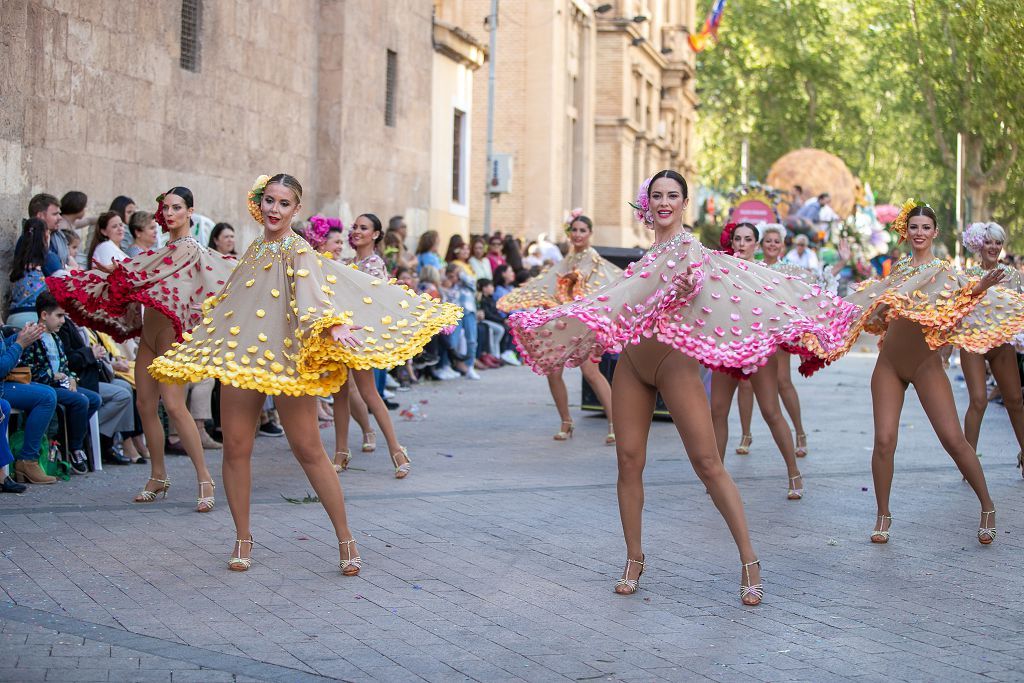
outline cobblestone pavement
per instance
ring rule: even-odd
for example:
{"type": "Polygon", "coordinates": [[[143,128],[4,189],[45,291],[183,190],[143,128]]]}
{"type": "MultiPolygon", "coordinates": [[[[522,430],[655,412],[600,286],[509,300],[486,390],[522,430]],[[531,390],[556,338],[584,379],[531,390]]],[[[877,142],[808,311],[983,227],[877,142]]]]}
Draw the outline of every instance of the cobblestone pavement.
{"type": "MultiPolygon", "coordinates": [[[[222,489],[213,514],[194,514],[194,475],[186,458],[169,459],[174,486],[168,499],[143,508],[128,501],[147,476],[143,467],[121,467],[0,500],[0,680],[94,681],[365,681],[761,680],[765,681],[1024,680],[1022,481],[1005,412],[991,406],[980,449],[999,512],[997,542],[984,548],[975,539],[979,506],[932,433],[915,398],[909,397],[903,421],[893,501],[893,539],[886,547],[868,543],[874,512],[869,465],[871,438],[868,379],[873,359],[857,354],[809,380],[798,380],[810,441],[804,501],[787,503],[785,469],[760,418],[755,416],[753,454],[726,461],[743,492],[768,595],[760,608],[742,608],[738,598],[739,565],[734,544],[687,462],[670,422],[654,424],[647,474],[646,570],[639,595],[624,599],[610,590],[625,561],[616,505],[614,450],[603,446],[604,424],[599,417],[578,417],[576,437],[563,445],[550,440],[558,425],[544,381],[522,368],[487,372],[479,383],[459,380],[398,395],[416,401],[423,420],[397,425],[415,463],[410,479],[395,481],[384,451],[356,456],[354,469],[341,476],[365,567],[359,578],[341,578],[334,535],[320,505],[288,503],[311,490],[282,439],[259,438],[255,457],[254,568],[243,574],[225,568],[234,535],[222,489]]],[[[577,397],[578,371],[566,373],[577,397]]],[[[960,404],[967,398],[962,383],[954,383],[960,404]]],[[[211,454],[212,469],[219,474],[219,455],[211,454]]]]}

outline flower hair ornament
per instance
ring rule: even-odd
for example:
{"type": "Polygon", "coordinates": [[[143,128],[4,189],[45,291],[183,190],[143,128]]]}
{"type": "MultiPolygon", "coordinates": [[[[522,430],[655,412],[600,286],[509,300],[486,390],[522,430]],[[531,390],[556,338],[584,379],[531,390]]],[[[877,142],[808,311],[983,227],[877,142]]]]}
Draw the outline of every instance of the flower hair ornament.
{"type": "Polygon", "coordinates": [[[567,235],[571,229],[572,224],[583,214],[583,209],[579,207],[572,210],[569,214],[566,220],[564,228],[564,231],[567,235]]]}
{"type": "Polygon", "coordinates": [[[636,203],[630,202],[629,204],[634,210],[634,215],[638,221],[642,223],[648,228],[653,228],[653,214],[650,209],[648,192],[652,177],[648,177],[640,186],[636,198],[636,203]]]}
{"type": "Polygon", "coordinates": [[[342,222],[337,218],[331,218],[319,215],[315,215],[310,218],[304,233],[306,240],[315,248],[319,250],[326,241],[327,236],[332,228],[343,229],[342,222]]]}
{"type": "Polygon", "coordinates": [[[163,211],[164,205],[164,201],[166,193],[162,193],[156,197],[157,206],[154,218],[160,226],[163,232],[168,232],[168,228],[166,222],[163,211]]]}
{"type": "Polygon", "coordinates": [[[921,206],[927,206],[927,204],[915,200],[911,198],[904,202],[899,213],[892,223],[891,228],[899,237],[898,245],[907,240],[908,216],[912,210],[921,206]]]}
{"type": "Polygon", "coordinates": [[[262,225],[264,221],[261,206],[262,199],[265,188],[271,177],[267,175],[260,175],[256,180],[247,197],[247,207],[250,214],[258,224],[262,225]]]}
{"type": "Polygon", "coordinates": [[[972,254],[977,254],[983,248],[988,227],[993,224],[982,222],[977,222],[971,224],[968,228],[964,230],[962,237],[962,242],[966,249],[972,254]]]}
{"type": "Polygon", "coordinates": [[[720,244],[723,252],[729,255],[733,255],[734,251],[731,245],[733,234],[738,225],[738,223],[734,221],[726,224],[720,236],[720,244]]]}

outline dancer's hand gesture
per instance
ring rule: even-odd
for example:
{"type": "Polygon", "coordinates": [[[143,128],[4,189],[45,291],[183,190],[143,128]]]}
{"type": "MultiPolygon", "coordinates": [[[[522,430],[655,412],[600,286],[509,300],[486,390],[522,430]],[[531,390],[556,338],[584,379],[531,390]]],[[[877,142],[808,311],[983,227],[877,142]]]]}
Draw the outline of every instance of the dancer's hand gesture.
{"type": "Polygon", "coordinates": [[[677,300],[684,301],[690,297],[695,289],[697,284],[696,267],[694,263],[690,263],[684,272],[676,273],[671,279],[671,288],[674,293],[677,300]]]}
{"type": "Polygon", "coordinates": [[[331,328],[331,333],[332,339],[336,342],[352,348],[358,347],[362,345],[360,341],[352,333],[356,330],[362,329],[361,326],[337,325],[331,328]]]}
{"type": "Polygon", "coordinates": [[[1005,272],[999,268],[993,268],[985,273],[980,279],[973,291],[974,295],[979,295],[989,288],[1001,282],[1005,277],[1005,272]]]}

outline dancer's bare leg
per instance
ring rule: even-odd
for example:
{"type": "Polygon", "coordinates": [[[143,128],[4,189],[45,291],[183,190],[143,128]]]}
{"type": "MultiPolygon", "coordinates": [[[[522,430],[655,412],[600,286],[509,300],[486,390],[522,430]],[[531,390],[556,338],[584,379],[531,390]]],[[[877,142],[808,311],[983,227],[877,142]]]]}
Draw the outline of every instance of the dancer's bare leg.
{"type": "MultiPolygon", "coordinates": [[[[351,372],[349,378],[338,391],[333,394],[333,401],[332,410],[334,422],[335,438],[335,453],[348,453],[350,449],[348,444],[349,434],[349,425],[351,414],[351,403],[349,398],[352,390],[351,372]]],[[[343,465],[339,461],[337,465],[343,465]]]]}
{"type": "Polygon", "coordinates": [[[724,461],[728,438],[728,419],[734,395],[737,389],[740,380],[726,373],[713,372],[711,382],[710,409],[715,434],[721,460],[724,461]]]}
{"type": "MultiPolygon", "coordinates": [[[[222,480],[236,532],[235,538],[243,541],[252,539],[250,524],[251,459],[255,436],[265,396],[259,392],[237,388],[227,384],[221,384],[221,428],[223,436],[223,453],[222,480]]],[[[237,544],[233,551],[236,557],[249,558],[253,547],[248,544],[237,544]]]]}
{"type": "Polygon", "coordinates": [[[960,355],[961,366],[968,391],[969,399],[969,404],[964,416],[963,427],[965,436],[970,445],[977,451],[981,425],[987,408],[986,363],[984,355],[972,353],[961,350],[960,355]]]}
{"type": "Polygon", "coordinates": [[[551,395],[554,401],[561,423],[559,433],[565,433],[572,423],[572,418],[569,407],[568,391],[563,376],[563,371],[559,370],[551,374],[546,377],[551,395]]]}
{"type": "Polygon", "coordinates": [[[782,455],[786,465],[790,490],[803,489],[802,479],[796,460],[793,436],[788,423],[782,413],[777,382],[777,371],[775,364],[779,361],[774,355],[763,368],[752,375],[749,381],[754,393],[762,416],[769,428],[774,440],[782,455]]]}
{"type": "Polygon", "coordinates": [[[612,403],[611,388],[609,383],[600,370],[598,364],[590,362],[586,362],[580,366],[583,376],[596,395],[604,410],[609,426],[609,434],[614,433],[613,424],[613,414],[614,408],[612,403]]]}
{"type": "Polygon", "coordinates": [[[1024,399],[1017,362],[1016,354],[1012,346],[1007,344],[992,350],[987,355],[992,372],[1002,396],[1004,406],[1006,410],[1020,450],[1024,450],[1024,399]]]}
{"type": "MultiPolygon", "coordinates": [[[[914,376],[913,383],[923,407],[942,446],[954,461],[962,474],[977,495],[983,511],[994,511],[995,507],[988,491],[983,471],[975,452],[961,431],[951,387],[938,354],[934,355],[921,364],[914,376]]],[[[980,527],[995,527],[995,514],[983,515],[980,527]]]]}
{"type": "MultiPolygon", "coordinates": [[[[343,493],[339,480],[325,453],[317,427],[316,398],[312,396],[277,396],[275,402],[292,453],[301,466],[332,522],[339,542],[354,538],[348,526],[343,493]]],[[[344,548],[341,552],[342,559],[349,559],[344,548]]],[[[353,547],[351,555],[356,555],[353,547]]]]}
{"type": "Polygon", "coordinates": [[[354,381],[355,385],[384,435],[390,453],[395,461],[396,467],[406,464],[409,460],[397,438],[393,423],[383,400],[377,391],[373,374],[371,370],[350,370],[350,381],[354,381]]]}
{"type": "Polygon", "coordinates": [[[752,413],[754,405],[754,396],[753,391],[748,382],[739,382],[737,386],[736,398],[741,429],[741,435],[750,435],[752,426],[752,413]]]}
{"type": "MultiPolygon", "coordinates": [[[[620,517],[626,546],[627,558],[636,562],[643,561],[642,536],[642,518],[644,499],[643,473],[646,462],[646,448],[656,400],[656,390],[642,381],[632,367],[632,348],[620,355],[613,377],[612,390],[612,401],[615,412],[619,417],[616,446],[618,469],[617,489],[620,517]]],[[[623,578],[628,579],[637,579],[641,571],[640,565],[628,563],[623,578]]],[[[615,591],[626,595],[633,591],[627,587],[617,586],[615,591]]]]}
{"type": "Polygon", "coordinates": [[[802,418],[799,396],[792,379],[791,363],[792,355],[781,351],[776,354],[777,376],[780,397],[786,412],[789,416],[796,434],[801,435],[805,434],[802,418]]]}

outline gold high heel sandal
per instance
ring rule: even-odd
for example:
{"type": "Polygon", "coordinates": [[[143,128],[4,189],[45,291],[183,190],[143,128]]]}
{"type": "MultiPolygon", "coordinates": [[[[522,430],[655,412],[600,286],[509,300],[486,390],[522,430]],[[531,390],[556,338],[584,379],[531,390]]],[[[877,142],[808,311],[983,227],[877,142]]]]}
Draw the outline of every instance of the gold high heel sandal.
{"type": "Polygon", "coordinates": [[[616,441],[616,438],[613,425],[610,421],[608,426],[609,430],[605,440],[605,445],[615,445],[616,441]]]}
{"type": "Polygon", "coordinates": [[[397,453],[391,453],[390,456],[395,467],[395,479],[403,479],[408,476],[411,469],[411,460],[408,455],[407,449],[403,446],[398,449],[397,453]],[[401,455],[406,458],[406,462],[401,465],[398,464],[397,455],[401,455]]]}
{"type": "Polygon", "coordinates": [[[151,503],[156,501],[159,494],[163,494],[165,500],[170,487],[170,478],[162,479],[150,478],[146,482],[157,482],[161,486],[154,491],[151,491],[145,488],[134,498],[134,502],[139,503],[151,503]]]}
{"type": "Polygon", "coordinates": [[[802,499],[804,490],[802,474],[798,474],[797,476],[789,479],[790,484],[787,495],[787,500],[798,500],[802,499]],[[798,479],[802,485],[798,488],[794,485],[798,479]]]}
{"type": "Polygon", "coordinates": [[[807,435],[804,433],[796,433],[795,453],[796,457],[806,457],[808,452],[807,447],[807,435]]]}
{"type": "Polygon", "coordinates": [[[645,555],[638,561],[627,558],[624,576],[617,581],[613,588],[614,592],[621,595],[631,595],[636,593],[639,589],[640,578],[645,570],[645,555]],[[631,579],[627,578],[632,563],[640,566],[640,571],[635,579],[631,579]],[[628,589],[627,591],[623,591],[617,590],[621,587],[628,589]]]}
{"type": "Polygon", "coordinates": [[[760,564],[759,559],[751,562],[742,564],[746,583],[745,587],[741,582],[740,591],[741,603],[747,606],[755,606],[761,603],[764,595],[763,583],[751,585],[749,571],[749,567],[757,565],[760,569],[760,564]]]}
{"type": "Polygon", "coordinates": [[[205,481],[203,482],[199,482],[199,495],[197,499],[197,506],[196,511],[200,513],[204,513],[212,511],[215,505],[215,494],[216,486],[213,481],[205,481]],[[210,496],[202,496],[204,484],[212,487],[213,491],[210,496]]]}
{"type": "Polygon", "coordinates": [[[350,451],[336,451],[334,456],[330,459],[335,471],[339,473],[346,470],[351,460],[352,456],[350,451]],[[337,461],[338,456],[343,456],[340,465],[337,461]]]}
{"type": "Polygon", "coordinates": [[[339,564],[341,572],[344,576],[355,576],[359,574],[361,570],[361,557],[358,555],[352,558],[352,546],[355,542],[354,538],[347,541],[339,541],[339,548],[345,548],[348,559],[342,559],[339,564]]]}
{"type": "Polygon", "coordinates": [[[878,525],[879,529],[875,529],[872,533],[870,539],[872,543],[881,544],[886,544],[889,540],[892,521],[892,515],[878,515],[878,525]],[[882,525],[886,528],[881,529],[882,525]]]}
{"type": "Polygon", "coordinates": [[[735,453],[741,455],[748,455],[750,452],[750,447],[752,444],[752,434],[742,434],[740,444],[735,448],[735,453]]]}
{"type": "Polygon", "coordinates": [[[996,529],[994,525],[990,527],[989,525],[990,515],[995,514],[995,509],[982,512],[983,518],[982,526],[978,530],[978,539],[981,544],[988,545],[993,542],[996,534],[996,529]]]}
{"type": "Polygon", "coordinates": [[[362,452],[367,453],[374,452],[376,449],[376,432],[372,430],[363,435],[363,441],[361,447],[362,452]]]}
{"type": "Polygon", "coordinates": [[[251,553],[254,545],[251,535],[248,540],[241,539],[237,539],[233,548],[233,554],[228,563],[228,568],[233,571],[246,571],[251,567],[252,563],[251,553]],[[242,548],[242,544],[248,544],[250,555],[246,557],[241,557],[242,548]],[[234,552],[237,547],[237,553],[234,552]]]}
{"type": "Polygon", "coordinates": [[[557,441],[564,441],[572,438],[574,430],[574,424],[572,420],[566,421],[562,420],[560,427],[560,431],[553,436],[553,439],[557,441]]]}

